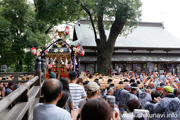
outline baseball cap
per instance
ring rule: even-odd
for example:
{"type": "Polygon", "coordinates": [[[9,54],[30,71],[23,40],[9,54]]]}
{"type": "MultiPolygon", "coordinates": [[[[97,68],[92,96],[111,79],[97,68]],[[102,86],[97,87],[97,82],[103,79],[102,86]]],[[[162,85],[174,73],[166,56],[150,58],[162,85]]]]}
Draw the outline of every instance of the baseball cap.
{"type": "Polygon", "coordinates": [[[92,92],[96,92],[95,91],[99,90],[100,87],[99,86],[96,82],[92,82],[90,81],[87,85],[87,90],[88,90],[92,92]]]}
{"type": "Polygon", "coordinates": [[[173,91],[172,87],[168,86],[165,86],[164,89],[169,92],[172,93],[173,93],[173,91]]]}

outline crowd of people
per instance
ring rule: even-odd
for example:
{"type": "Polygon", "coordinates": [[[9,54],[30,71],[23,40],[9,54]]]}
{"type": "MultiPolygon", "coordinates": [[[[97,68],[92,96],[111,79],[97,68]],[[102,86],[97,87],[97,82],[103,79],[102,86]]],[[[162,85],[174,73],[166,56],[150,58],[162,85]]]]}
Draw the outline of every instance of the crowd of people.
{"type": "MultiPolygon", "coordinates": [[[[0,83],[0,101],[2,98],[7,96],[11,93],[16,89],[22,85],[22,83],[17,83],[15,84],[11,82],[6,82],[9,80],[13,80],[14,78],[14,76],[12,75],[1,75],[0,78],[1,82],[2,81],[4,82],[0,83]]],[[[17,78],[20,80],[29,80],[33,78],[33,75],[21,75],[17,78]]]]}
{"type": "Polygon", "coordinates": [[[73,70],[69,75],[70,82],[66,78],[61,78],[60,80],[53,78],[46,80],[42,88],[42,91],[44,95],[45,103],[40,103],[35,106],[34,111],[34,120],[73,120],[128,120],[139,119],[144,120],[148,119],[153,120],[180,120],[180,83],[178,75],[173,75],[170,73],[164,73],[160,74],[157,72],[153,72],[149,74],[142,72],[138,75],[133,72],[125,72],[118,75],[113,74],[110,76],[104,76],[100,74],[88,74],[87,72],[82,81],[78,78],[78,74],[73,70]],[[101,87],[105,84],[106,87],[101,87]]]}
{"type": "MultiPolygon", "coordinates": [[[[132,72],[122,72],[119,74],[113,74],[113,73],[109,76],[105,76],[97,73],[93,74],[85,73],[83,74],[83,78],[74,71],[69,73],[69,80],[65,78],[57,79],[55,74],[50,74],[49,79],[45,81],[43,85],[42,90],[44,97],[45,103],[40,103],[35,106],[33,113],[34,120],[99,120],[127,120],[140,119],[144,120],[148,119],[153,120],[180,120],[180,77],[178,74],[164,73],[159,74],[158,72],[154,72],[147,74],[143,71],[139,74],[132,72]]],[[[11,83],[7,83],[5,82],[0,84],[0,99],[10,94],[14,89],[14,85],[11,83]]],[[[2,80],[6,79],[2,76],[2,80]]]]}

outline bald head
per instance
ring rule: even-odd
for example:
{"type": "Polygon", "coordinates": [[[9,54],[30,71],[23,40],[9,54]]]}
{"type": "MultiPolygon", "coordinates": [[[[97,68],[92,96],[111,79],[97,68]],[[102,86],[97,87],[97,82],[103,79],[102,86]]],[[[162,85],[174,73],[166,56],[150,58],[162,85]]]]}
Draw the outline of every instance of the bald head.
{"type": "Polygon", "coordinates": [[[45,81],[42,87],[42,91],[44,95],[44,98],[46,102],[51,102],[57,99],[57,98],[59,94],[62,90],[63,87],[61,82],[59,80],[55,79],[49,79],[45,81]]]}

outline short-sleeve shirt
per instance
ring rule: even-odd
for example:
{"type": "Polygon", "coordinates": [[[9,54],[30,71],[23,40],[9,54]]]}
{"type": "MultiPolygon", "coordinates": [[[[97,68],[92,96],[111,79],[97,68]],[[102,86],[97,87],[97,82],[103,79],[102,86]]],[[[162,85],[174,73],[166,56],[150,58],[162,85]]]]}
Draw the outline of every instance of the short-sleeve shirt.
{"type": "Polygon", "coordinates": [[[74,109],[78,108],[79,101],[80,101],[83,96],[87,96],[85,91],[83,87],[81,85],[70,83],[69,86],[70,91],[73,101],[73,105],[74,109]]]}
{"type": "Polygon", "coordinates": [[[33,120],[72,120],[72,119],[70,115],[70,113],[65,110],[61,108],[56,106],[57,105],[49,104],[39,103],[34,107],[33,116],[33,120]]]}
{"type": "Polygon", "coordinates": [[[69,96],[67,102],[67,103],[64,108],[66,110],[70,113],[71,112],[70,105],[72,103],[73,103],[71,94],[69,92],[69,96]]]}
{"type": "Polygon", "coordinates": [[[88,100],[87,98],[85,99],[81,99],[79,103],[78,107],[82,109],[84,105],[88,100]]]}

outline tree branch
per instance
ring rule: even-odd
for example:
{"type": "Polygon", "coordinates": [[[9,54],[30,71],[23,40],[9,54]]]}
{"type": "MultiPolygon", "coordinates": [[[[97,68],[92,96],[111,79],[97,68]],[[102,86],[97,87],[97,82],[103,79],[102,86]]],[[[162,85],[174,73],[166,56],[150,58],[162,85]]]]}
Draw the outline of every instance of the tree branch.
{"type": "Polygon", "coordinates": [[[45,32],[45,34],[48,34],[50,30],[55,26],[52,25],[50,26],[49,27],[45,32]]]}
{"type": "Polygon", "coordinates": [[[116,17],[115,20],[112,25],[110,32],[110,34],[108,39],[107,44],[112,46],[112,50],[113,49],[117,38],[119,34],[123,28],[126,22],[123,22],[120,17],[116,17]]]}
{"type": "Polygon", "coordinates": [[[100,46],[104,47],[105,43],[106,45],[106,40],[107,40],[104,27],[103,20],[103,14],[99,15],[98,14],[98,19],[97,24],[98,22],[98,28],[100,36],[100,46]]]}
{"type": "Polygon", "coordinates": [[[97,38],[97,34],[95,29],[94,22],[93,22],[91,14],[89,10],[81,3],[78,3],[80,2],[75,0],[76,3],[82,7],[85,12],[89,15],[91,23],[93,28],[95,39],[97,46],[99,46],[99,40],[97,38]]]}

